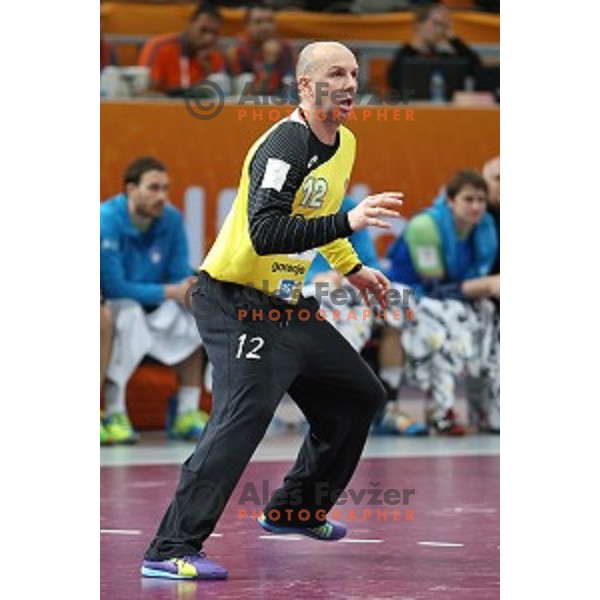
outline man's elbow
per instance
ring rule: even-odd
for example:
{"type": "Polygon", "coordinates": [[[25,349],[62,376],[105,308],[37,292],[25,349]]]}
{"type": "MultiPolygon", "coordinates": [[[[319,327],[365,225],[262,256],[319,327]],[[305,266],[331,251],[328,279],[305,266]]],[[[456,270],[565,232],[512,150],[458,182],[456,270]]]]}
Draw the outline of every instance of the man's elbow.
{"type": "Polygon", "coordinates": [[[253,236],[250,237],[253,248],[257,255],[262,256],[266,256],[274,253],[267,243],[253,236]]]}
{"type": "Polygon", "coordinates": [[[106,299],[115,299],[128,298],[131,294],[130,286],[123,279],[116,277],[101,277],[100,280],[102,293],[106,299]]]}
{"type": "Polygon", "coordinates": [[[264,256],[275,253],[269,242],[268,236],[262,235],[259,234],[259,229],[265,229],[255,225],[251,224],[250,228],[249,233],[250,240],[256,254],[260,256],[264,256]]]}

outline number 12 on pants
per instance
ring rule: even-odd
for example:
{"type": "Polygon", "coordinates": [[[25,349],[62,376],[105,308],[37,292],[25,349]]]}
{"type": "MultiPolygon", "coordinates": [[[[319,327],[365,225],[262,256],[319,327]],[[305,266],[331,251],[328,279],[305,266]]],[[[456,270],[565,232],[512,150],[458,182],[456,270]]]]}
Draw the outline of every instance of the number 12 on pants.
{"type": "Polygon", "coordinates": [[[258,353],[264,345],[265,341],[261,336],[250,337],[248,346],[254,345],[251,349],[246,352],[244,351],[247,337],[247,334],[243,333],[238,338],[238,346],[236,355],[236,359],[243,358],[253,360],[260,360],[261,357],[258,353]]]}

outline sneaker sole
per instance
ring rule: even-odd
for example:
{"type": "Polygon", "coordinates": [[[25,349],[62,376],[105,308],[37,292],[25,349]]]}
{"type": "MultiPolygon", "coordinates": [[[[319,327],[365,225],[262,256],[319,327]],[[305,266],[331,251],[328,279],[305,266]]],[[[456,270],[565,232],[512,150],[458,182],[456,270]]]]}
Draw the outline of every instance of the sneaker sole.
{"type": "Polygon", "coordinates": [[[282,535],[290,534],[299,534],[319,541],[332,542],[338,541],[344,538],[347,532],[345,532],[343,536],[334,538],[326,538],[312,532],[305,528],[285,527],[281,527],[272,525],[260,520],[258,520],[259,525],[266,531],[270,533],[282,535]]]}
{"type": "Polygon", "coordinates": [[[222,580],[228,578],[228,574],[210,574],[194,576],[194,577],[180,575],[164,571],[142,567],[141,570],[141,575],[145,577],[180,580],[222,580]]]}

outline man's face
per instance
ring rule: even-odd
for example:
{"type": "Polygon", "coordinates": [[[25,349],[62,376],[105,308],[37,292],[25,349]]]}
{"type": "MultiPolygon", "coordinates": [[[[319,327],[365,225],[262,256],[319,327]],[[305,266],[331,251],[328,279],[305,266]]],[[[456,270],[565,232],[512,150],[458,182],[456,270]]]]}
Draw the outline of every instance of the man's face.
{"type": "Polygon", "coordinates": [[[463,186],[453,199],[449,199],[449,203],[451,207],[455,220],[468,225],[475,226],[480,222],[485,212],[486,208],[487,195],[485,191],[468,184],[463,186]]]}
{"type": "Polygon", "coordinates": [[[497,160],[486,166],[483,175],[488,185],[489,190],[488,201],[491,206],[498,209],[500,205],[500,162],[497,160]]]}
{"type": "Polygon", "coordinates": [[[246,30],[251,39],[258,43],[261,43],[274,37],[277,29],[274,12],[272,10],[261,8],[255,8],[250,11],[246,26],[246,30]]]}
{"type": "Polygon", "coordinates": [[[215,46],[217,42],[220,26],[220,20],[211,15],[207,14],[201,14],[188,26],[188,34],[190,43],[195,50],[205,50],[215,46]]]}
{"type": "Polygon", "coordinates": [[[418,27],[419,32],[427,44],[434,46],[444,41],[451,27],[449,11],[441,6],[431,11],[427,20],[419,24],[418,27]]]}
{"type": "Polygon", "coordinates": [[[354,97],[358,88],[358,65],[355,57],[349,50],[342,48],[334,48],[323,55],[316,65],[311,75],[301,77],[300,88],[306,90],[302,97],[307,99],[307,108],[327,115],[328,120],[346,121],[354,106],[354,97]]]}
{"type": "Polygon", "coordinates": [[[135,212],[142,217],[154,219],[161,217],[164,211],[165,205],[168,200],[169,178],[166,172],[155,170],[145,172],[142,176],[138,185],[131,183],[127,184],[127,192],[128,198],[132,201],[135,212]]]}

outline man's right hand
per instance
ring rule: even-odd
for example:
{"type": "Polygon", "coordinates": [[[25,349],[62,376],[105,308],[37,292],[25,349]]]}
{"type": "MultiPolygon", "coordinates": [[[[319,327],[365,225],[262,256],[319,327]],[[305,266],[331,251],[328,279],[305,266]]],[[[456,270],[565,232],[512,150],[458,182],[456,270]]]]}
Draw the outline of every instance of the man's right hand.
{"type": "Polygon", "coordinates": [[[358,231],[367,227],[372,226],[387,229],[391,228],[391,224],[381,219],[381,217],[385,217],[400,218],[401,216],[398,211],[403,203],[402,199],[404,194],[400,192],[386,192],[370,196],[363,200],[354,208],[348,212],[348,218],[350,226],[353,231],[358,231]]]}
{"type": "Polygon", "coordinates": [[[490,296],[499,299],[500,297],[500,275],[499,274],[490,277],[489,288],[490,296]]]}
{"type": "Polygon", "coordinates": [[[487,298],[491,297],[496,298],[500,298],[500,275],[492,275],[464,281],[461,286],[462,293],[468,298],[487,298]]]}

